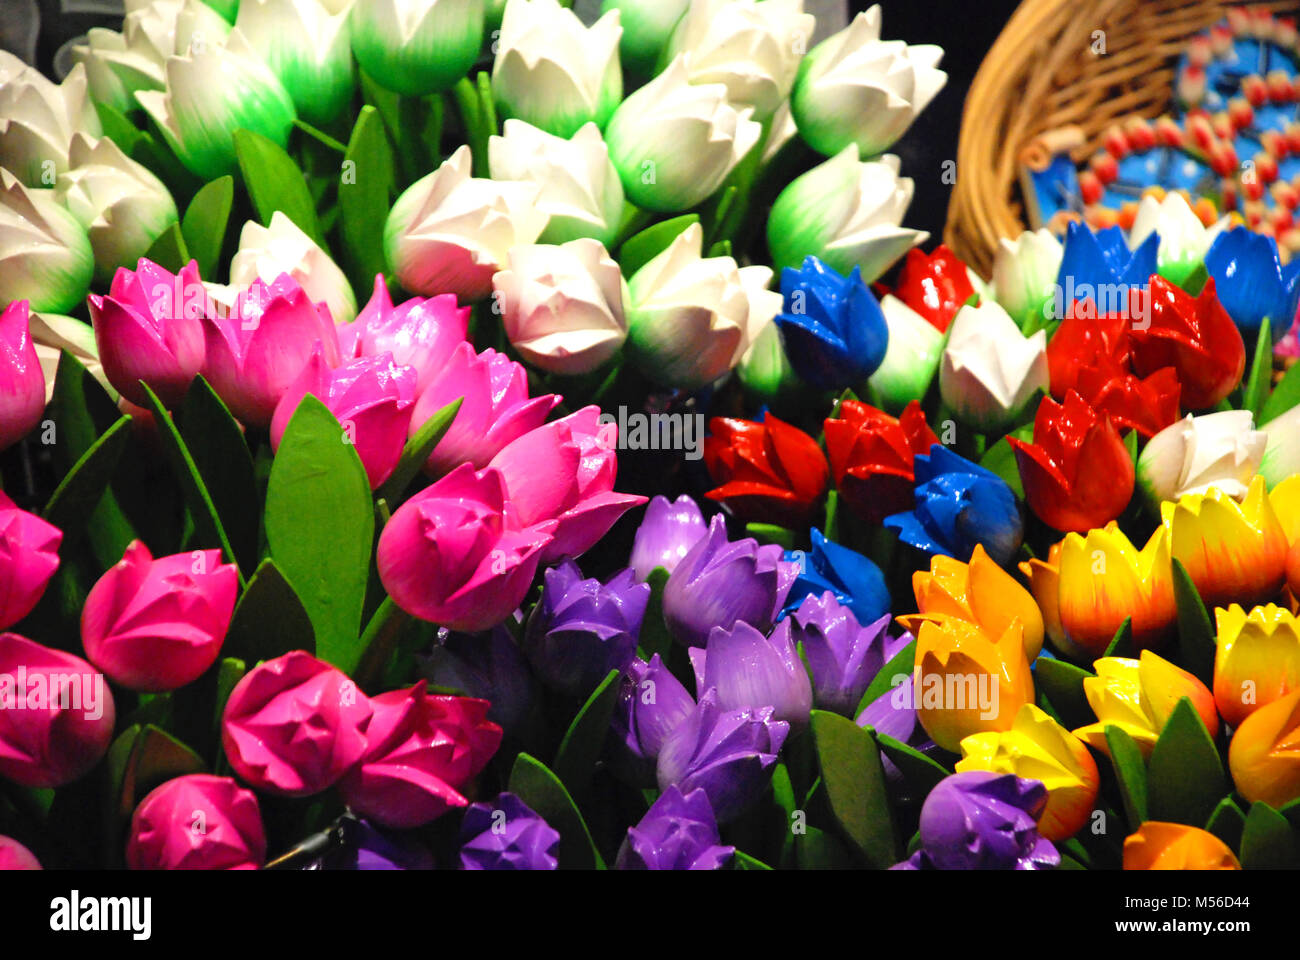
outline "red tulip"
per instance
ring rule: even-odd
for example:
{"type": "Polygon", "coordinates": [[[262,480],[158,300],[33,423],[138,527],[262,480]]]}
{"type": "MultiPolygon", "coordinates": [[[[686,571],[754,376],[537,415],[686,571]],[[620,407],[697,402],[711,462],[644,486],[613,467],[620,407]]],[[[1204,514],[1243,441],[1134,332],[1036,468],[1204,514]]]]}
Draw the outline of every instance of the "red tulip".
{"type": "Polygon", "coordinates": [[[1076,388],[1081,397],[1099,413],[1108,414],[1119,429],[1133,429],[1143,436],[1149,438],[1177,420],[1180,412],[1180,386],[1176,370],[1165,366],[1144,379],[1132,374],[1128,368],[1109,360],[1097,365],[1079,368],[1076,388]]]}
{"type": "Polygon", "coordinates": [[[1126,366],[1129,352],[1127,330],[1130,320],[1119,314],[1092,315],[1096,311],[1081,308],[1071,310],[1053,335],[1047,347],[1051,395],[1059,401],[1064,398],[1068,390],[1077,388],[1081,368],[1102,364],[1126,366]]]}
{"type": "Polygon", "coordinates": [[[911,401],[898,419],[859,401],[847,400],[840,406],[839,417],[825,420],[825,435],[832,473],[841,496],[851,509],[870,523],[878,523],[888,515],[909,510],[913,505],[913,457],[928,452],[931,446],[939,441],[926,423],[918,401],[911,401]]]}
{"type": "Polygon", "coordinates": [[[1009,436],[1017,460],[1027,503],[1039,518],[1057,530],[1082,532],[1102,526],[1119,515],[1128,504],[1134,488],[1135,474],[1133,462],[1110,417],[1092,408],[1075,390],[1068,391],[1063,405],[1045,397],[1039,406],[1034,425],[1033,444],[1009,436]]]}
{"type": "Polygon", "coordinates": [[[1175,367],[1181,387],[1182,405],[1191,410],[1209,409],[1226,397],[1240,382],[1245,366],[1245,348],[1240,332],[1217,298],[1213,277],[1208,279],[1199,297],[1193,298],[1159,275],[1151,277],[1149,296],[1150,315],[1146,324],[1133,326],[1129,334],[1133,368],[1138,375],[1147,376],[1164,367],[1175,367]]]}
{"type": "Polygon", "coordinates": [[[704,441],[703,456],[710,475],[719,486],[705,494],[711,499],[726,503],[739,518],[748,521],[765,521],[796,528],[807,527],[813,506],[826,490],[829,482],[829,471],[820,447],[812,437],[768,413],[761,423],[729,418],[712,418],[709,435],[704,441]]]}
{"type": "Polygon", "coordinates": [[[929,256],[917,248],[909,251],[898,277],[893,294],[942,332],[944,332],[957,312],[975,293],[965,265],[946,245],[940,244],[929,256]]]}

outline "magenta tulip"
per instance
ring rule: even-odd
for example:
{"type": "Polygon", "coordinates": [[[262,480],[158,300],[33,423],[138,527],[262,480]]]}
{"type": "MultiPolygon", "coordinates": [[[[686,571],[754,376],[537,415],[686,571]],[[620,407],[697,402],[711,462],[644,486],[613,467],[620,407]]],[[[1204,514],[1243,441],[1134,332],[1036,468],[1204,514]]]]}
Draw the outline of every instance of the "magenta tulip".
{"type": "Polygon", "coordinates": [[[29,328],[30,314],[28,301],[20,300],[12,303],[0,313],[0,449],[8,448],[32,431],[40,422],[45,406],[45,381],[29,328]]]}
{"type": "Polygon", "coordinates": [[[104,677],[83,659],[62,651],[50,649],[14,633],[0,634],[0,776],[23,786],[42,788],[61,786],[79,779],[100,761],[109,747],[115,721],[115,705],[104,677]]]}
{"type": "Polygon", "coordinates": [[[371,702],[345,673],[303,651],[294,651],[256,666],[233,689],[224,710],[221,738],[227,759],[238,776],[254,788],[286,796],[305,796],[318,793],[333,785],[366,753],[366,731],[373,714],[371,702]]]}
{"type": "Polygon", "coordinates": [[[417,373],[416,394],[421,393],[442,376],[448,360],[457,346],[466,340],[471,307],[459,307],[454,294],[443,294],[429,298],[413,297],[394,307],[382,274],[376,276],[372,297],[353,322],[338,328],[343,357],[372,357],[387,352],[392,354],[395,363],[414,367],[417,373]]]}
{"type": "Polygon", "coordinates": [[[133,404],[146,405],[146,396],[139,383],[144,380],[168,408],[178,405],[204,364],[205,348],[202,316],[211,306],[194,260],[174,274],[148,259],[140,259],[134,272],[121,267],[115,273],[107,296],[91,295],[87,298],[101,364],[110,383],[133,404]]]}
{"type": "Polygon", "coordinates": [[[600,422],[600,409],[590,405],[566,417],[532,431],[510,444],[494,457],[489,466],[501,472],[509,500],[518,511],[521,523],[531,524],[553,519],[558,521],[553,540],[541,558],[545,564],[582,554],[602,537],[624,512],[647,501],[646,497],[615,492],[617,424],[600,422]]]}
{"type": "Polygon", "coordinates": [[[159,692],[177,689],[196,680],[216,661],[230,623],[238,591],[238,577],[235,564],[222,564],[220,550],[199,550],[154,559],[146,546],[137,539],[128,546],[121,560],[97,581],[86,598],[81,617],[82,640],[88,658],[117,684],[136,691],[159,692]]]}
{"type": "Polygon", "coordinates": [[[6,629],[24,618],[38,602],[59,565],[58,549],[62,539],[62,531],[34,514],[20,509],[0,491],[0,629],[6,629]]]}
{"type": "Polygon", "coordinates": [[[224,311],[211,310],[204,320],[206,351],[203,374],[234,415],[248,426],[268,427],[280,398],[303,371],[318,343],[328,366],[337,366],[340,356],[337,332],[327,306],[314,303],[291,276],[283,274],[269,285],[258,279],[239,295],[231,309],[224,311]]]}
{"type": "Polygon", "coordinates": [[[438,378],[417,400],[409,428],[412,436],[440,409],[459,398],[464,399],[453,422],[426,462],[425,471],[431,476],[441,476],[466,463],[480,470],[507,444],[543,424],[560,397],[552,394],[529,399],[527,375],[522,366],[490,348],[476,354],[471,343],[462,343],[455,348],[438,378]]]}
{"type": "Polygon", "coordinates": [[[127,864],[131,869],[202,870],[238,870],[259,869],[266,859],[266,837],[256,797],[252,792],[239,786],[232,778],[192,773],[168,780],[148,794],[136,809],[132,819],[126,855],[127,864]]]}
{"type": "Polygon", "coordinates": [[[411,615],[459,631],[473,632],[490,628],[514,612],[527,593],[544,550],[550,545],[556,522],[520,524],[517,512],[508,502],[500,473],[492,469],[477,472],[466,463],[411,498],[394,513],[380,536],[377,549],[377,565],[382,584],[397,605],[411,615]]]}
{"type": "Polygon", "coordinates": [[[9,837],[0,836],[0,871],[41,870],[42,868],[37,858],[26,847],[9,837]]]}
{"type": "Polygon", "coordinates": [[[273,449],[277,450],[286,427],[304,396],[310,394],[321,400],[341,424],[345,441],[354,445],[364,467],[372,490],[377,488],[386,480],[398,463],[405,443],[415,397],[416,371],[410,366],[396,364],[391,353],[351,360],[333,369],[325,362],[321,349],[316,349],[302,372],[280,399],[271,422],[270,433],[273,449]]]}

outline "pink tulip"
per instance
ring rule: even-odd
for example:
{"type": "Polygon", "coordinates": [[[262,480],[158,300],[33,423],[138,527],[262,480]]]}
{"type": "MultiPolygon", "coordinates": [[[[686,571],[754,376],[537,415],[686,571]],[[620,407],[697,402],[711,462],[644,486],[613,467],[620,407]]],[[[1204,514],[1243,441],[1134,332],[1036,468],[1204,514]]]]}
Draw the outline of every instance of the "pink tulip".
{"type": "Polygon", "coordinates": [[[440,377],[455,347],[466,340],[471,307],[459,307],[454,294],[444,294],[429,298],[413,297],[394,307],[382,274],[376,276],[373,295],[354,322],[338,327],[343,357],[370,357],[389,352],[396,363],[414,367],[418,373],[417,395],[440,377]]]}
{"type": "Polygon", "coordinates": [[[239,786],[233,778],[202,774],[190,774],[168,780],[148,794],[136,809],[132,818],[126,856],[127,865],[132,869],[199,870],[258,870],[266,859],[266,837],[256,797],[252,792],[239,786]]]}
{"type": "Polygon", "coordinates": [[[36,857],[24,846],[11,838],[4,836],[0,836],[0,871],[41,870],[42,868],[36,857]]]}
{"type": "Polygon", "coordinates": [[[447,696],[427,696],[423,680],[415,688],[382,694],[372,700],[376,713],[367,734],[370,746],[363,760],[340,781],[340,795],[353,811],[388,828],[410,829],[427,824],[453,807],[465,807],[469,801],[460,792],[483,768],[499,747],[503,730],[485,718],[490,705],[486,700],[447,696]]]}
{"type": "Polygon", "coordinates": [[[288,796],[305,796],[321,792],[337,782],[364,754],[367,746],[365,732],[372,718],[371,702],[342,671],[302,651],[294,651],[256,666],[236,685],[229,698],[223,715],[222,742],[228,761],[239,777],[257,789],[288,796]]]}
{"type": "Polygon", "coordinates": [[[601,423],[599,407],[589,405],[573,414],[539,428],[510,443],[494,457],[489,466],[501,472],[509,500],[517,510],[522,524],[533,524],[552,519],[559,520],[553,540],[541,558],[545,564],[582,554],[604,535],[624,512],[647,501],[643,496],[613,492],[617,469],[616,443],[618,427],[613,423],[601,423]]]}
{"type": "Polygon", "coordinates": [[[146,397],[138,382],[144,380],[168,408],[179,405],[195,376],[204,367],[205,349],[202,317],[210,304],[199,275],[196,261],[191,261],[176,275],[147,259],[139,259],[136,270],[117,269],[106,297],[92,294],[87,298],[100,360],[108,380],[125,398],[138,405],[145,405],[146,397]]]}
{"type": "Polygon", "coordinates": [[[30,314],[28,301],[20,300],[12,303],[0,313],[0,449],[8,448],[32,431],[40,422],[45,406],[45,380],[29,329],[30,314]]]}
{"type": "Polygon", "coordinates": [[[238,576],[234,564],[222,564],[220,550],[200,550],[154,559],[146,546],[137,539],[128,546],[121,560],[96,582],[86,599],[81,616],[81,634],[87,657],[117,684],[136,691],[155,692],[175,690],[196,680],[216,661],[230,623],[238,590],[238,576]]]}
{"type": "Polygon", "coordinates": [[[67,652],[51,649],[13,633],[0,634],[0,776],[23,786],[42,788],[61,786],[79,779],[98,763],[108,749],[115,722],[115,709],[112,695],[103,677],[89,663],[67,652]]]}
{"type": "Polygon", "coordinates": [[[203,374],[235,416],[249,426],[268,427],[279,400],[307,364],[318,343],[328,366],[336,366],[340,358],[338,335],[327,306],[315,303],[287,273],[268,285],[258,279],[240,294],[227,316],[204,316],[206,352],[203,374]]]}
{"type": "Polygon", "coordinates": [[[531,584],[544,549],[550,544],[554,523],[520,525],[513,509],[507,502],[500,474],[493,469],[477,473],[466,463],[403,503],[383,529],[377,548],[377,566],[383,586],[401,610],[454,630],[470,632],[488,629],[508,617],[523,600],[531,584]]]}
{"type": "Polygon", "coordinates": [[[36,515],[18,508],[7,496],[0,492],[0,629],[5,629],[20,621],[32,610],[43,594],[49,581],[59,566],[58,549],[62,539],[62,532],[36,515]]]}

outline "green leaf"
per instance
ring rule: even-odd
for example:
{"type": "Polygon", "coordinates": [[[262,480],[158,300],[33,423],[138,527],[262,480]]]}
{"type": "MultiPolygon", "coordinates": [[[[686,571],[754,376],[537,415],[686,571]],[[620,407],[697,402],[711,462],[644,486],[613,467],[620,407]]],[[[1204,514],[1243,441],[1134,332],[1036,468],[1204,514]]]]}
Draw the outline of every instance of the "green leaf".
{"type": "Polygon", "coordinates": [[[832,815],[850,843],[870,863],[880,870],[889,867],[898,860],[894,822],[888,799],[888,791],[876,741],[872,735],[847,718],[826,711],[814,710],[811,715],[811,724],[824,787],[832,815]]]}
{"type": "Polygon", "coordinates": [[[390,476],[375,493],[375,498],[385,500],[390,504],[398,504],[405,491],[430,455],[452,424],[464,398],[458,398],[433,414],[407,442],[397,465],[390,476]]]}
{"type": "Polygon", "coordinates": [[[1176,606],[1179,639],[1177,663],[1205,683],[1212,686],[1217,645],[1216,630],[1194,584],[1182,563],[1175,558],[1172,562],[1173,586],[1176,606]]]}
{"type": "Polygon", "coordinates": [[[137,142],[144,134],[132,121],[109,104],[93,100],[93,105],[100,120],[103,135],[114,141],[124,154],[130,156],[137,142]]]}
{"type": "Polygon", "coordinates": [[[314,126],[299,118],[294,120],[294,126],[315,141],[329,149],[342,154],[346,153],[347,146],[328,134],[314,126]]]}
{"type": "Polygon", "coordinates": [[[786,528],[772,524],[764,523],[747,523],[745,532],[762,544],[773,544],[781,546],[784,550],[791,550],[795,548],[796,536],[795,532],[786,528]]]}
{"type": "Polygon", "coordinates": [[[272,659],[294,650],[304,650],[314,655],[316,647],[312,623],[302,602],[272,560],[267,557],[257,568],[237,602],[223,647],[223,652],[251,663],[272,659]]]}
{"type": "Polygon", "coordinates": [[[508,781],[508,788],[561,835],[558,864],[561,869],[605,869],[605,865],[582,816],[568,791],[552,771],[529,754],[521,752],[516,760],[508,781]]]}
{"type": "MultiPolygon", "coordinates": [[[[214,707],[213,726],[219,733],[225,706],[233,689],[247,672],[246,662],[237,658],[226,656],[219,661],[216,682],[216,694],[214,707]]],[[[220,739],[218,734],[218,744],[220,739]]]]}
{"type": "Polygon", "coordinates": [[[42,518],[63,530],[82,530],[89,521],[109,488],[114,472],[130,438],[131,417],[123,416],[92,445],[65,476],[53,493],[42,511],[42,518]]]}
{"type": "Polygon", "coordinates": [[[247,129],[238,129],[233,134],[236,154],[243,181],[262,225],[269,225],[275,211],[281,211],[314,241],[324,247],[311,194],[302,171],[285,150],[265,136],[247,129]]]}
{"type": "Polygon", "coordinates": [[[1300,404],[1300,363],[1292,365],[1286,372],[1277,386],[1268,397],[1262,408],[1258,420],[1259,425],[1266,424],[1296,406],[1300,404]]]}
{"type": "Polygon", "coordinates": [[[832,489],[827,492],[823,530],[824,536],[829,540],[836,543],[841,543],[842,533],[840,529],[839,494],[837,490],[832,489]]]}
{"type": "Polygon", "coordinates": [[[191,259],[179,224],[173,222],[154,242],[144,257],[153,261],[171,272],[175,273],[182,269],[191,259]]]}
{"type": "Polygon", "coordinates": [[[1025,424],[1000,439],[987,449],[979,461],[979,465],[999,476],[1013,491],[1018,499],[1024,499],[1024,493],[1018,465],[1014,451],[1007,437],[1013,437],[1026,442],[1032,442],[1033,432],[1033,424],[1025,424]]]}
{"type": "Polygon", "coordinates": [[[363,651],[359,640],[374,530],[374,508],[365,471],[356,452],[334,415],[315,397],[307,395],[299,405],[286,428],[272,466],[268,484],[265,514],[266,537],[273,560],[297,593],[313,624],[318,656],[349,673],[355,668],[363,651]]]}
{"type": "Polygon", "coordinates": [[[699,215],[691,213],[655,224],[630,238],[622,245],[618,260],[625,277],[630,277],[661,252],[669,247],[676,237],[694,224],[699,223],[699,215]]]}
{"type": "Polygon", "coordinates": [[[733,869],[738,870],[766,870],[771,871],[771,867],[759,860],[746,854],[739,850],[735,850],[733,857],[733,869]]]}
{"type": "Polygon", "coordinates": [[[643,653],[643,658],[648,660],[657,653],[666,661],[675,641],[666,625],[662,613],[663,591],[669,577],[668,571],[663,567],[656,567],[651,572],[647,580],[651,587],[651,591],[642,625],[639,644],[643,653]]]}
{"type": "Polygon", "coordinates": [[[1034,677],[1037,690],[1046,695],[1066,727],[1074,729],[1092,722],[1093,714],[1084,694],[1083,681],[1094,675],[1088,671],[1064,661],[1043,656],[1034,661],[1034,677]]]}
{"type": "Polygon", "coordinates": [[[1204,724],[1187,697],[1183,697],[1176,706],[1153,748],[1148,765],[1149,814],[1151,819],[1187,824],[1198,827],[1207,822],[1219,801],[1232,787],[1225,776],[1220,756],[1204,724]]]}
{"type": "Polygon", "coordinates": [[[376,275],[386,272],[383,237],[391,198],[396,186],[393,154],[380,112],[374,106],[363,106],[351,134],[344,160],[344,174],[338,188],[342,240],[351,266],[350,276],[356,291],[366,291],[374,283],[376,275]]]}
{"type": "Polygon", "coordinates": [[[589,697],[568,728],[558,749],[553,767],[555,773],[573,796],[585,796],[608,733],[612,715],[620,694],[620,672],[612,669],[589,697]]]}
{"type": "Polygon", "coordinates": [[[1104,730],[1112,766],[1116,775],[1130,832],[1136,830],[1147,818],[1148,803],[1147,790],[1147,769],[1140,749],[1132,737],[1121,728],[1113,725],[1107,725],[1104,730]]]}
{"type": "Polygon", "coordinates": [[[855,716],[859,715],[869,705],[893,687],[892,677],[904,675],[909,677],[913,674],[916,643],[914,639],[895,655],[874,677],[859,703],[855,716]]]}
{"type": "Polygon", "coordinates": [[[795,835],[794,840],[797,864],[800,869],[808,870],[819,869],[849,869],[855,865],[847,848],[836,836],[811,825],[806,825],[804,833],[795,835]]]}
{"type": "Polygon", "coordinates": [[[116,799],[114,813],[123,820],[130,817],[137,803],[150,791],[167,780],[178,776],[204,772],[205,765],[201,757],[189,747],[158,727],[146,724],[132,726],[116,738],[109,751],[110,796],[116,799]]]}
{"type": "Polygon", "coordinates": [[[1216,836],[1233,850],[1240,849],[1246,818],[1245,813],[1229,795],[1220,801],[1206,823],[1205,829],[1216,836]]]}
{"type": "Polygon", "coordinates": [[[907,782],[915,787],[919,796],[928,795],[935,785],[953,772],[936,761],[906,744],[877,731],[874,735],[879,747],[898,768],[907,782]]]}
{"type": "Polygon", "coordinates": [[[1269,317],[1265,317],[1261,323],[1249,377],[1244,387],[1242,397],[1242,408],[1250,411],[1254,415],[1256,424],[1262,423],[1260,416],[1268,396],[1271,384],[1272,368],[1272,343],[1269,317]]]}
{"type": "Polygon", "coordinates": [[[1131,616],[1124,620],[1104,653],[1104,657],[1117,657],[1132,658],[1137,656],[1137,651],[1134,644],[1132,629],[1132,620],[1131,616]]]}
{"type": "Polygon", "coordinates": [[[1300,835],[1280,813],[1263,801],[1256,801],[1252,805],[1246,818],[1242,834],[1239,858],[1243,869],[1300,869],[1300,835]]]}
{"type": "Polygon", "coordinates": [[[181,225],[184,242],[192,257],[197,261],[200,275],[206,277],[215,276],[225,236],[234,196],[234,184],[233,177],[226,175],[210,182],[198,191],[186,210],[181,225]]]}

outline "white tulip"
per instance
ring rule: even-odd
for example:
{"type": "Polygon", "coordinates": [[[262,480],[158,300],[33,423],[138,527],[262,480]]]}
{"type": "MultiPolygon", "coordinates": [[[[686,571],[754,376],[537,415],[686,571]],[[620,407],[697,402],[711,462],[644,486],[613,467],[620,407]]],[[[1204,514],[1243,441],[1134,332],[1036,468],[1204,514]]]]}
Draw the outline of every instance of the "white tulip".
{"type": "Polygon", "coordinates": [[[521,120],[509,119],[504,122],[504,136],[492,136],[489,141],[489,169],[492,180],[529,182],[541,189],[535,205],[549,218],[539,240],[544,243],[561,243],[581,237],[593,237],[608,246],[613,243],[620,227],[624,206],[624,195],[621,181],[609,158],[608,148],[594,123],[586,124],[570,139],[553,136],[521,120]]]}
{"type": "Polygon", "coordinates": [[[774,318],[784,309],[784,298],[780,292],[769,289],[775,273],[770,267],[760,265],[739,268],[738,272],[748,303],[744,338],[732,360],[733,367],[743,361],[751,352],[756,343],[763,339],[769,328],[775,328],[774,318]]]}
{"type": "Polygon", "coordinates": [[[639,207],[658,212],[677,212],[696,206],[716,191],[732,170],[760,140],[763,125],[752,120],[752,108],[739,108],[729,101],[723,84],[692,84],[684,56],[679,56],[658,76],[628,97],[616,110],[605,131],[611,157],[628,196],[639,207]]]}
{"type": "Polygon", "coordinates": [[[87,93],[87,81],[84,67],[75,66],[62,83],[57,85],[7,51],[0,50],[0,164],[29,186],[53,187],[59,174],[68,170],[68,151],[73,134],[80,130],[97,138],[102,133],[99,120],[87,93]]]}
{"type": "Polygon", "coordinates": [[[626,288],[619,267],[598,240],[583,237],[561,245],[520,245],[509,251],[509,268],[496,273],[493,280],[495,309],[501,311],[508,340],[528,362],[542,370],[567,375],[586,374],[600,367],[617,353],[627,336],[625,309],[626,288]]]}
{"type": "Polygon", "coordinates": [[[768,238],[775,268],[798,268],[807,256],[816,256],[839,273],[848,275],[856,265],[861,268],[863,282],[872,283],[895,263],[906,251],[928,239],[929,233],[902,227],[900,222],[914,194],[913,180],[899,176],[900,165],[897,156],[885,155],[876,161],[860,162],[857,146],[851,144],[836,155],[789,183],[774,203],[768,219],[768,238]]]}
{"type": "Polygon", "coordinates": [[[944,335],[932,324],[897,297],[889,294],[881,298],[880,306],[888,328],[887,348],[883,362],[870,377],[868,382],[888,411],[898,413],[913,399],[922,400],[934,377],[944,347],[944,335]]]}
{"type": "Polygon", "coordinates": [[[435,171],[413,184],[396,201],[385,226],[384,247],[390,269],[409,292],[426,296],[455,292],[462,303],[483,299],[491,292],[492,276],[507,263],[509,251],[517,245],[534,243],[547,223],[547,214],[536,206],[539,188],[533,183],[496,181],[471,177],[472,155],[468,146],[462,146],[435,171]]]}
{"type": "Polygon", "coordinates": [[[55,194],[87,231],[94,254],[97,281],[106,285],[118,267],[134,268],[138,259],[145,255],[165,230],[179,219],[175,203],[164,184],[144,166],[126,156],[112,140],[106,137],[95,142],[79,132],[73,138],[69,156],[72,169],[59,176],[55,194]]]}
{"type": "Polygon", "coordinates": [[[1289,477],[1300,473],[1300,403],[1260,427],[1260,431],[1267,435],[1267,443],[1258,470],[1270,489],[1289,477]]]}
{"type": "Polygon", "coordinates": [[[419,96],[450,89],[466,76],[482,49],[485,29],[485,0],[362,0],[351,7],[352,46],[357,61],[367,74],[387,89],[409,96],[419,96]]]}
{"type": "Polygon", "coordinates": [[[571,10],[561,7],[556,0],[509,0],[505,8],[492,73],[492,88],[497,105],[504,115],[521,119],[558,136],[568,137],[589,121],[603,128],[622,97],[622,78],[618,49],[622,31],[617,10],[608,12],[588,29],[571,10]]]}
{"type": "Polygon", "coordinates": [[[1046,391],[1049,381],[1045,331],[1040,330],[1027,339],[1012,318],[997,303],[987,302],[978,306],[964,305],[953,319],[940,365],[940,391],[943,400],[963,423],[985,434],[997,431],[1016,419],[1039,389],[1046,391]]]}
{"type": "Polygon", "coordinates": [[[997,301],[1021,327],[1025,327],[1031,316],[1044,318],[1044,307],[1053,297],[1064,252],[1061,242],[1046,229],[1024,231],[1014,241],[1003,238],[999,239],[993,267],[992,292],[997,301]]]}
{"type": "Polygon", "coordinates": [[[692,83],[723,83],[733,104],[752,107],[757,118],[766,119],[772,116],[790,93],[799,64],[816,25],[815,17],[803,12],[803,0],[695,0],[678,23],[665,51],[668,58],[686,52],[688,72],[692,83]]]}
{"type": "Polygon", "coordinates": [[[85,298],[93,274],[94,258],[85,228],[56,199],[53,190],[27,188],[7,170],[0,168],[0,309],[19,299],[28,299],[32,310],[67,313],[85,298]]]}
{"type": "Polygon", "coordinates": [[[864,157],[874,156],[891,147],[946,83],[947,75],[937,67],[944,51],[933,45],[910,46],[902,41],[881,41],[881,8],[877,5],[858,15],[847,28],[817,45],[802,61],[791,99],[793,113],[803,139],[816,150],[830,157],[854,142],[864,157]]]}
{"type": "Polygon", "coordinates": [[[92,325],[65,315],[38,312],[30,313],[29,329],[45,380],[47,405],[52,399],[59,360],[64,350],[77,358],[86,369],[106,390],[114,398],[118,393],[108,382],[98,358],[97,346],[92,325]]]}
{"type": "Polygon", "coordinates": [[[1149,195],[1144,196],[1139,205],[1128,239],[1130,249],[1136,249],[1154,232],[1160,235],[1157,262],[1161,273],[1180,286],[1201,263],[1218,233],[1231,224],[1227,215],[1208,229],[1193,211],[1181,193],[1170,192],[1160,201],[1149,195]]]}
{"type": "Polygon", "coordinates": [[[335,323],[349,323],[357,316],[357,304],[353,290],[342,271],[323,249],[282,212],[276,210],[267,228],[254,221],[247,221],[241,231],[238,250],[232,259],[230,270],[231,285],[245,288],[259,278],[268,285],[283,273],[290,274],[314,302],[327,304],[335,323]]]}
{"type": "Polygon", "coordinates": [[[620,12],[623,34],[620,45],[621,62],[627,70],[647,77],[654,73],[662,51],[675,26],[690,4],[690,0],[602,0],[601,13],[616,9],[620,12]]]}
{"type": "Polygon", "coordinates": [[[768,133],[762,149],[761,161],[763,166],[769,164],[783,147],[796,137],[798,132],[787,100],[779,106],[770,123],[768,133]]]}
{"type": "Polygon", "coordinates": [[[334,12],[327,10],[319,0],[242,0],[236,22],[251,46],[268,64],[290,94],[300,116],[317,126],[329,126],[349,107],[355,86],[348,4],[334,12]]]}
{"type": "Polygon", "coordinates": [[[1137,479],[1149,507],[1158,515],[1161,501],[1175,501],[1186,494],[1202,494],[1212,487],[1217,487],[1229,496],[1239,499],[1244,497],[1264,455],[1268,437],[1264,432],[1255,430],[1251,412],[1247,410],[1231,410],[1200,416],[1189,415],[1155,434],[1145,446],[1137,462],[1137,479]]]}

